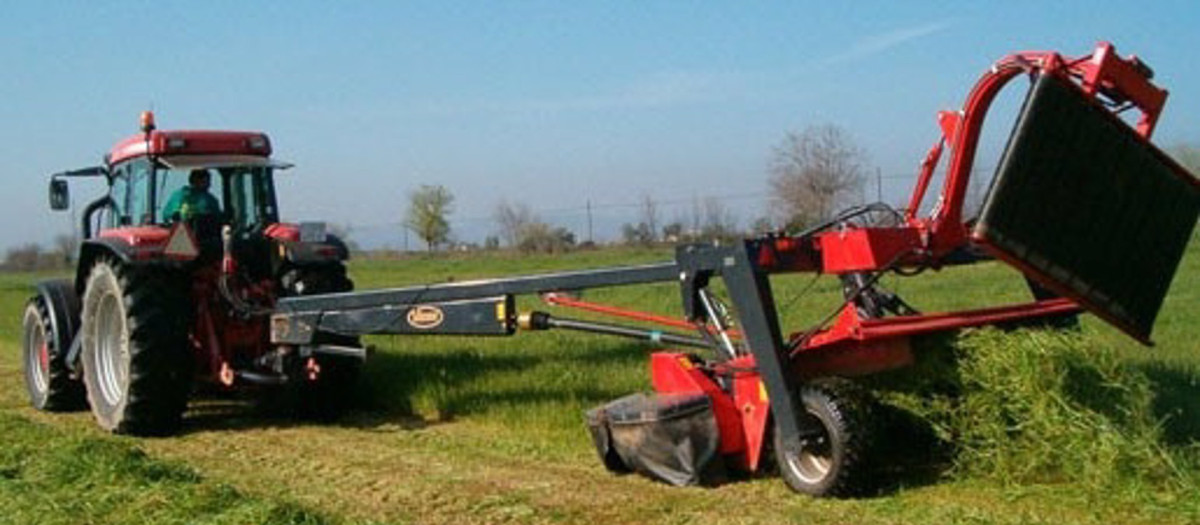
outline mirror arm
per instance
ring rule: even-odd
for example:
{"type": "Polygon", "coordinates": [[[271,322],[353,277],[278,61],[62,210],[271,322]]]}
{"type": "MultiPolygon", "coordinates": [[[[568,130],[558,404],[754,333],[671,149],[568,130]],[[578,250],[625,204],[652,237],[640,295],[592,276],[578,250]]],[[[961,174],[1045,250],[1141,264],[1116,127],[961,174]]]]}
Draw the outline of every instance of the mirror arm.
{"type": "Polygon", "coordinates": [[[95,213],[100,209],[110,205],[114,201],[107,195],[89,203],[83,211],[81,226],[81,239],[88,239],[92,237],[91,224],[92,219],[95,213]]]}

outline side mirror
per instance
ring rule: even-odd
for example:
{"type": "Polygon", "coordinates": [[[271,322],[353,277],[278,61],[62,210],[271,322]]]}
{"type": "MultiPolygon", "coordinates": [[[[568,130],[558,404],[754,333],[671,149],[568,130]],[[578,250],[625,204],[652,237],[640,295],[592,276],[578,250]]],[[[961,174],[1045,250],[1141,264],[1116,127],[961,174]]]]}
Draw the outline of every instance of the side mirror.
{"type": "Polygon", "coordinates": [[[57,179],[51,179],[49,189],[49,198],[50,208],[56,211],[60,211],[68,209],[70,204],[70,198],[67,180],[57,179]]]}

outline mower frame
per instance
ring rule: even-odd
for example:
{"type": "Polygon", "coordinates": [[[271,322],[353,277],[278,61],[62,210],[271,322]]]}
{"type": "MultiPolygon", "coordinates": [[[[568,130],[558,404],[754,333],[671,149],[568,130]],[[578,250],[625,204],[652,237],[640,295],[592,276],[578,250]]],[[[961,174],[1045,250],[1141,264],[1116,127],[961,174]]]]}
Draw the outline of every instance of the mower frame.
{"type": "MultiPolygon", "coordinates": [[[[829,375],[857,376],[903,366],[913,362],[910,339],[919,335],[1001,323],[1037,322],[1097,309],[1049,276],[992,246],[986,236],[972,234],[972,225],[963,222],[964,202],[985,115],[999,91],[1017,76],[1050,76],[1077,89],[1080,96],[1114,114],[1132,108],[1140,113],[1131,131],[1147,147],[1168,93],[1151,82],[1153,72],[1136,56],[1121,58],[1110,43],[1100,42],[1090,54],[1069,58],[1047,51],[1020,52],[1004,57],[982,75],[960,111],[938,113],[941,134],[923,160],[906,211],[897,214],[897,226],[854,226],[847,220],[878,208],[861,207],[801,233],[782,233],[737,241],[728,245],[692,244],[677,246],[674,261],[660,264],[281,299],[271,321],[271,337],[274,344],[305,346],[322,331],[342,334],[397,333],[507,335],[517,330],[562,327],[663,342],[664,332],[590,322],[555,323],[549,314],[519,315],[512,311],[512,294],[544,294],[548,303],[677,328],[694,327],[700,336],[673,341],[686,346],[708,346],[718,354],[714,361],[699,362],[683,353],[656,353],[651,363],[654,387],[659,393],[703,393],[711,397],[721,434],[721,452],[739,458],[742,468],[757,470],[771,421],[783,454],[798,453],[821,429],[818,421],[805,415],[800,387],[813,378],[829,375]],[[875,283],[884,272],[935,268],[984,260],[980,249],[1016,267],[1039,285],[1031,302],[944,313],[920,313],[892,304],[892,317],[865,313],[864,303],[883,299],[875,283]],[[839,275],[846,284],[845,302],[826,322],[784,338],[769,278],[770,274],[808,272],[839,275]],[[551,292],[672,281],[680,283],[683,320],[586,302],[551,292]],[[495,316],[473,315],[471,321],[412,324],[411,311],[436,308],[439,319],[457,317],[456,305],[486,299],[495,305],[495,316]],[[940,198],[926,217],[918,212],[946,147],[951,150],[940,198]],[[733,330],[707,288],[714,278],[722,279],[739,327],[733,330]]],[[[1195,189],[1200,185],[1176,164],[1172,168],[1195,189]]],[[[1130,334],[1147,343],[1149,334],[1130,334]]]]}

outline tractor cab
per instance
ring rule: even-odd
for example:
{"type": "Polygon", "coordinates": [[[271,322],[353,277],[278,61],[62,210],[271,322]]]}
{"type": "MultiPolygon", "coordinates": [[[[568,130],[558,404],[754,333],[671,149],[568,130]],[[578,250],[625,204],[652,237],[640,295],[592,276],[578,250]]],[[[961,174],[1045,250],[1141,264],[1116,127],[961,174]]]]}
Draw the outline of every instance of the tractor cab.
{"type": "Polygon", "coordinates": [[[123,259],[172,262],[213,261],[226,254],[234,257],[255,278],[273,277],[289,262],[333,262],[347,257],[341,241],[326,235],[323,224],[280,224],[274,185],[274,173],[292,165],[271,159],[272,148],[268,136],[261,132],[194,130],[162,131],[155,128],[153,115],[148,112],[142,116],[141,132],[117,143],[106,156],[102,166],[55,174],[50,184],[50,201],[52,209],[66,209],[70,201],[65,177],[104,176],[109,187],[105,195],[91,202],[83,211],[81,262],[101,252],[114,252],[123,259]]]}
{"type": "Polygon", "coordinates": [[[166,226],[185,221],[200,240],[211,239],[218,240],[222,226],[229,226],[237,233],[260,232],[278,221],[273,182],[273,171],[291,166],[270,160],[271,147],[267,135],[255,132],[215,131],[155,131],[151,115],[143,119],[143,134],[130,137],[117,144],[106,158],[109,187],[107,218],[102,224],[103,229],[166,226]]]}
{"type": "Polygon", "coordinates": [[[182,159],[163,157],[151,161],[144,156],[114,166],[110,176],[110,206],[105,229],[133,226],[168,226],[181,221],[231,226],[236,232],[261,231],[278,220],[273,183],[273,170],[288,166],[259,162],[249,163],[235,159],[210,158],[204,159],[182,159]],[[203,187],[196,183],[202,179],[203,187]]]}
{"type": "Polygon", "coordinates": [[[173,230],[179,225],[187,226],[201,259],[212,260],[222,253],[222,230],[227,227],[239,252],[248,250],[258,252],[239,259],[259,260],[265,256],[265,231],[279,223],[273,183],[274,170],[290,167],[265,158],[206,155],[202,156],[184,156],[138,157],[113,165],[110,175],[109,204],[105,218],[101,222],[100,237],[121,236],[125,230],[147,228],[173,230]]]}

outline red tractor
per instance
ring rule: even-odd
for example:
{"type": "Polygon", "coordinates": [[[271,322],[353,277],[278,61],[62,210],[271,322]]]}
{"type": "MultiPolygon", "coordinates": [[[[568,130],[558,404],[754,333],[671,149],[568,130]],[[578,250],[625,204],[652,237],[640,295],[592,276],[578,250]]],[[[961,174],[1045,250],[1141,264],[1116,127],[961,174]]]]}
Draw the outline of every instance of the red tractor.
{"type": "Polygon", "coordinates": [[[343,241],[327,233],[323,223],[286,224],[279,221],[273,174],[291,165],[271,159],[271,143],[264,133],[231,131],[156,131],[152,113],[142,114],[141,132],[118,143],[99,166],[55,174],[50,182],[50,205],[55,211],[69,208],[68,177],[104,177],[109,191],[85,207],[75,279],[41,282],[24,313],[22,338],[26,385],[35,409],[59,411],[83,408],[85,399],[100,426],[116,433],[159,435],[177,431],[191,393],[199,383],[226,390],[257,388],[287,392],[299,414],[332,415],[344,406],[365,355],[356,338],[333,335],[307,346],[274,346],[269,339],[269,315],[279,297],[351,291],[344,264],[349,252],[343,241]]]}

